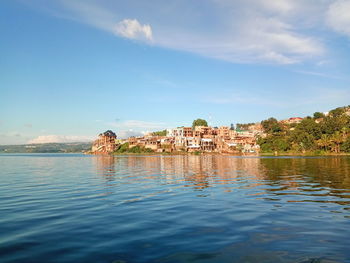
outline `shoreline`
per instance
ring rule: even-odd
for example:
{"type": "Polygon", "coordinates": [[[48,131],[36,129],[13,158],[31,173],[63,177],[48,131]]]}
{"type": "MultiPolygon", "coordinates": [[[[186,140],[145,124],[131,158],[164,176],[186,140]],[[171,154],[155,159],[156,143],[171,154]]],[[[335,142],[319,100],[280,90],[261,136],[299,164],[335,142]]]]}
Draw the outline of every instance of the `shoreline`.
{"type": "Polygon", "coordinates": [[[215,155],[225,156],[246,157],[291,157],[295,156],[296,157],[339,157],[350,156],[350,153],[310,153],[312,152],[304,153],[291,152],[281,153],[276,153],[278,154],[268,152],[256,154],[252,153],[241,154],[239,153],[229,153],[207,152],[194,153],[184,152],[148,152],[142,153],[119,153],[101,154],[85,153],[86,154],[91,155],[114,156],[154,156],[159,155],[163,156],[190,155],[194,156],[215,155]]]}

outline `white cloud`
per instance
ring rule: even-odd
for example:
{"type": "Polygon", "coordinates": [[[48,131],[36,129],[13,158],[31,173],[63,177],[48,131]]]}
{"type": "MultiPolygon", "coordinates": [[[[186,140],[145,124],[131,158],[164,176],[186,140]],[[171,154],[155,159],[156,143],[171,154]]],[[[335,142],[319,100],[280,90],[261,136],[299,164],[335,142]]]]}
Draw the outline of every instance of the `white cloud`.
{"type": "Polygon", "coordinates": [[[55,135],[40,135],[42,136],[38,136],[38,137],[28,141],[28,144],[32,144],[49,143],[61,143],[80,142],[89,142],[93,140],[95,138],[91,136],[75,136],[55,135]]]}
{"type": "Polygon", "coordinates": [[[116,34],[126,38],[143,40],[143,39],[151,41],[152,39],[152,31],[151,26],[147,24],[143,25],[140,24],[138,20],[134,19],[124,19],[115,25],[114,30],[116,34]]]}
{"type": "MultiPolygon", "coordinates": [[[[324,21],[319,17],[323,17],[331,0],[205,0],[203,5],[198,5],[196,1],[189,1],[178,0],[175,5],[165,1],[147,1],[129,0],[123,3],[104,0],[78,0],[74,1],[66,0],[59,0],[59,3],[63,3],[62,17],[85,23],[125,38],[141,41],[157,46],[194,53],[204,56],[239,63],[262,63],[291,64],[322,59],[326,52],[323,42],[314,32],[323,26],[324,21]]],[[[345,29],[346,17],[336,24],[340,23],[345,29]]],[[[343,4],[347,1],[337,1],[343,4]]]]}
{"type": "Polygon", "coordinates": [[[346,35],[350,36],[350,1],[348,0],[339,0],[330,5],[327,14],[327,20],[329,25],[336,31],[346,35]]]}

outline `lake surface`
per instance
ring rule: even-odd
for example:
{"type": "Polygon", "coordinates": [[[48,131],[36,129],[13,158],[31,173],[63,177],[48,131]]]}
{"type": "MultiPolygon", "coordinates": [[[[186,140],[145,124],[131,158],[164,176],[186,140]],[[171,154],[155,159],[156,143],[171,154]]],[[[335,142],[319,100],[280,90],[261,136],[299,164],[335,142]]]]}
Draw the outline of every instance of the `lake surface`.
{"type": "Polygon", "coordinates": [[[224,156],[128,156],[109,157],[68,154],[18,154],[14,155],[0,155],[0,262],[109,262],[113,263],[150,262],[296,262],[300,263],[313,262],[350,262],[350,157],[310,158],[245,158],[224,156]]]}

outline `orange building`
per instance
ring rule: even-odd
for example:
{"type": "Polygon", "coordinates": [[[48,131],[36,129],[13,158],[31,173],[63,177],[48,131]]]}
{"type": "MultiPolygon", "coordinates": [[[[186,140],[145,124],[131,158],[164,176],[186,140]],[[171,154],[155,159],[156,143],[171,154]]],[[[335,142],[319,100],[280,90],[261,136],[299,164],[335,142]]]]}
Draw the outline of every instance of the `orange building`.
{"type": "Polygon", "coordinates": [[[92,153],[95,154],[106,154],[113,153],[116,149],[117,146],[116,141],[117,136],[116,135],[113,131],[109,130],[106,131],[106,132],[99,134],[99,135],[98,139],[93,142],[92,149],[92,153]]]}

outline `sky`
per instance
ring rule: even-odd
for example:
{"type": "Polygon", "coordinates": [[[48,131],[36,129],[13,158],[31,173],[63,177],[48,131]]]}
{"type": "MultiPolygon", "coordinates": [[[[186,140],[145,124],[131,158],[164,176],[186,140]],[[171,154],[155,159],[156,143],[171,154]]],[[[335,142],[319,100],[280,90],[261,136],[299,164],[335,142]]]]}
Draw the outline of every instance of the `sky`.
{"type": "Polygon", "coordinates": [[[0,4],[0,144],[88,141],[96,138],[99,133],[111,128],[120,138],[180,126],[191,126],[193,119],[204,118],[213,126],[228,126],[232,123],[258,122],[271,117],[285,119],[290,117],[311,115],[317,111],[325,112],[336,107],[350,105],[350,0],[177,0],[173,1],[155,0],[50,0],[3,0],[0,4]]]}

